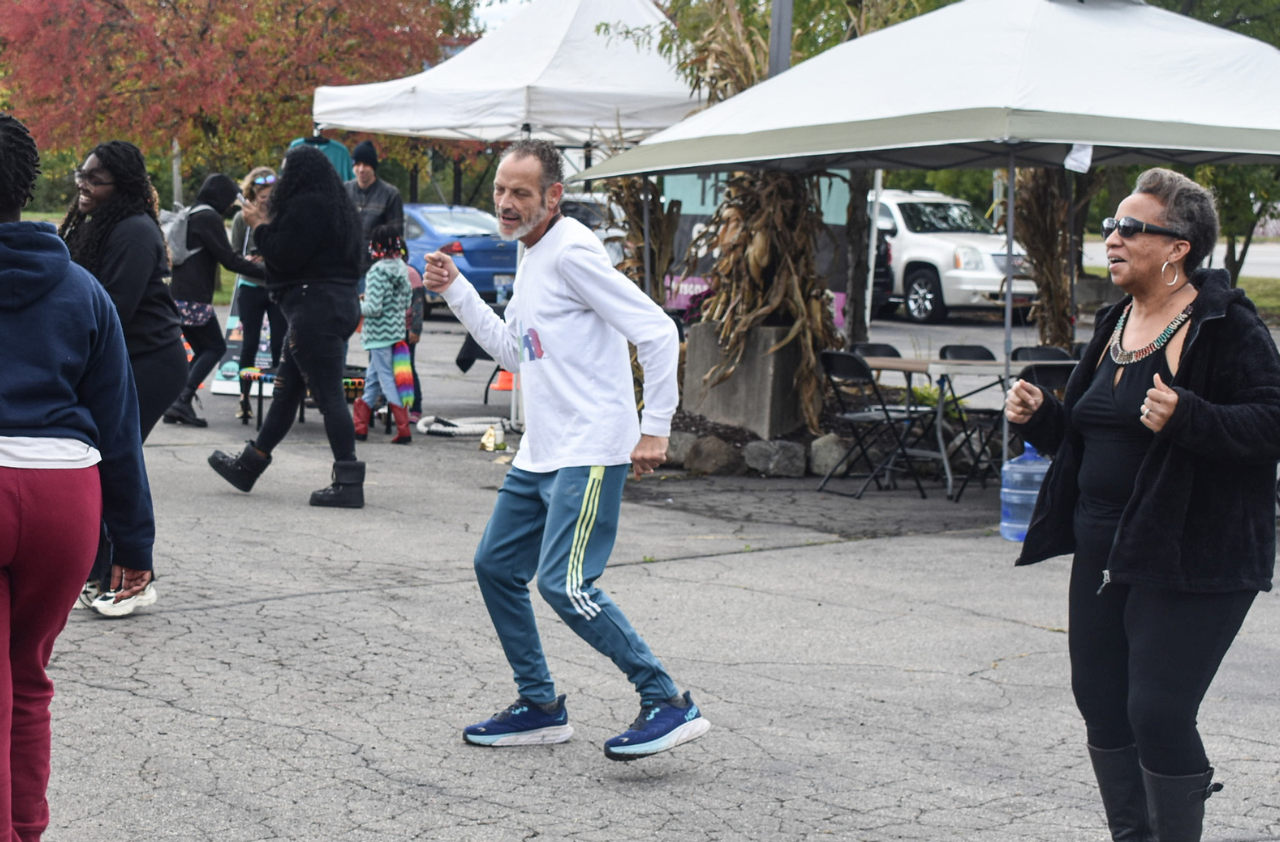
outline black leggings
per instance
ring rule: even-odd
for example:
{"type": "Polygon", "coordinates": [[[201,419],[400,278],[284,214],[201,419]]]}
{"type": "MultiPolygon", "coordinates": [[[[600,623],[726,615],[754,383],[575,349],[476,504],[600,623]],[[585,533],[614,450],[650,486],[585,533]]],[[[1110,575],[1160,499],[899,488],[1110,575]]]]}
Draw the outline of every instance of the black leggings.
{"type": "MultiPolygon", "coordinates": [[[[135,381],[139,407],[141,440],[145,441],[160,418],[178,397],[184,387],[188,372],[187,356],[180,339],[166,346],[129,357],[135,381]]],[[[111,548],[104,529],[97,555],[88,581],[101,581],[104,589],[108,586],[111,564],[111,548]]]]}
{"type": "Polygon", "coordinates": [[[194,393],[210,373],[220,362],[227,346],[218,319],[214,315],[203,326],[183,325],[183,333],[192,350],[193,354],[185,386],[187,390],[194,393]]]}
{"type": "Polygon", "coordinates": [[[287,341],[274,383],[272,400],[254,446],[268,455],[289,432],[308,387],[323,416],[326,432],[335,461],[355,461],[355,433],[351,414],[348,410],[342,383],[345,367],[344,346],[359,322],[360,308],[354,284],[312,283],[307,285],[287,288],[278,300],[288,323],[287,341]]]}
{"type": "MultiPolygon", "coordinates": [[[[269,322],[272,368],[278,367],[287,331],[287,322],[278,305],[271,301],[266,288],[242,283],[237,290],[237,305],[243,339],[239,364],[241,369],[255,366],[264,314],[269,322]]],[[[242,381],[242,391],[247,395],[252,386],[251,381],[242,381]]]]}
{"type": "Polygon", "coordinates": [[[1210,766],[1195,723],[1199,707],[1223,659],[1256,596],[1256,592],[1194,593],[1153,587],[1110,583],[1098,593],[1114,533],[1114,524],[1083,524],[1076,518],[1077,548],[1071,574],[1069,614],[1069,644],[1074,696],[1086,724],[1089,744],[1100,749],[1117,749],[1136,743],[1141,763],[1152,773],[1175,776],[1200,774],[1210,766]]]}

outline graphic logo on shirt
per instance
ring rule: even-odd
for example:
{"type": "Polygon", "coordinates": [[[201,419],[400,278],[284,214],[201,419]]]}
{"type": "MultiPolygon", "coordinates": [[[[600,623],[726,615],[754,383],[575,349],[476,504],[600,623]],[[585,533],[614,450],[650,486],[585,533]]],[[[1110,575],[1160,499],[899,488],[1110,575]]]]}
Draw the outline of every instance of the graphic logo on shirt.
{"type": "Polygon", "coordinates": [[[542,359],[545,354],[539,337],[536,329],[530,328],[523,331],[522,338],[521,361],[526,362],[542,359]]]}

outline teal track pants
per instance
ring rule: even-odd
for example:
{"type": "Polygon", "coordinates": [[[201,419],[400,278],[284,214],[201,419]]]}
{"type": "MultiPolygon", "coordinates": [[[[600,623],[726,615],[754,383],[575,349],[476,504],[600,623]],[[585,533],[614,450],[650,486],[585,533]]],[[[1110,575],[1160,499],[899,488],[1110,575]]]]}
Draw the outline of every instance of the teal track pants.
{"type": "Polygon", "coordinates": [[[627,465],[565,468],[555,472],[537,473],[514,468],[509,471],[475,557],[475,568],[482,595],[522,696],[538,703],[555,702],[556,694],[538,635],[528,584],[536,577],[539,592],[576,634],[615,663],[633,683],[643,700],[665,700],[678,694],[669,675],[615,603],[594,582],[603,573],[615,541],[627,465]]]}

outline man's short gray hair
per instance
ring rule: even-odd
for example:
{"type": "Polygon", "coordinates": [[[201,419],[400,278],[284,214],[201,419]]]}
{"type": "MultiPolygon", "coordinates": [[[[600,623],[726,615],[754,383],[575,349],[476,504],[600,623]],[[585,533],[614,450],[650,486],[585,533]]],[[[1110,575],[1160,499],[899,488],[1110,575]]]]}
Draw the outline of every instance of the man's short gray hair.
{"type": "Polygon", "coordinates": [[[1203,260],[1210,255],[1218,239],[1219,225],[1213,193],[1180,173],[1165,168],[1152,168],[1140,174],[1133,192],[1151,195],[1163,204],[1165,211],[1164,227],[1178,231],[1192,244],[1184,262],[1188,274],[1198,268],[1203,260]]]}
{"type": "Polygon", "coordinates": [[[512,144],[501,154],[500,162],[512,156],[535,157],[541,164],[540,191],[544,196],[551,185],[563,182],[564,178],[562,157],[559,151],[550,141],[523,139],[512,144]]]}

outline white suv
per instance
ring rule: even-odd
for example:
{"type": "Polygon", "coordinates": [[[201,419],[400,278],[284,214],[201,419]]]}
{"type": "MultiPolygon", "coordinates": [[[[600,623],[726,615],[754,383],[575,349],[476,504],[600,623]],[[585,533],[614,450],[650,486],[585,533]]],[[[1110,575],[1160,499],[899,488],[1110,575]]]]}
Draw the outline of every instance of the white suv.
{"type": "MultiPolygon", "coordinates": [[[[884,190],[881,195],[879,227],[887,232],[892,254],[893,288],[879,315],[889,315],[902,303],[907,319],[919,323],[939,323],[951,309],[1003,308],[1006,252],[1005,236],[996,233],[987,220],[965,201],[931,191],[884,190]]],[[[1027,274],[1022,249],[1015,247],[1014,307],[1022,318],[1035,299],[1036,285],[1027,274]]]]}

